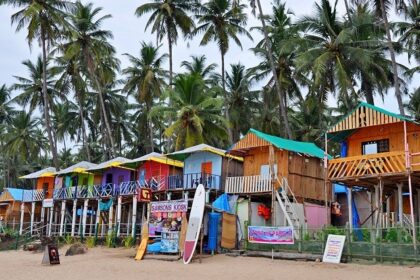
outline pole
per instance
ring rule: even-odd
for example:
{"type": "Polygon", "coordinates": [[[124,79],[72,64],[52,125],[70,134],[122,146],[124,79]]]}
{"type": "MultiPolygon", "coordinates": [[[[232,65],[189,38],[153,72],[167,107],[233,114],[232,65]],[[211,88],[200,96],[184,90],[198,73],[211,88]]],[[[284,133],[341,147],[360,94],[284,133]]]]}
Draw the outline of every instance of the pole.
{"type": "Polygon", "coordinates": [[[353,217],[352,200],[352,189],[348,187],[347,190],[347,197],[348,209],[348,213],[349,217],[348,218],[349,228],[352,233],[353,231],[353,217]]]}
{"type": "Polygon", "coordinates": [[[408,141],[407,136],[407,126],[406,121],[403,122],[404,126],[404,136],[405,150],[406,168],[408,176],[409,195],[410,199],[410,209],[411,221],[413,229],[413,242],[414,248],[416,251],[416,237],[417,239],[416,233],[416,229],[414,216],[413,195],[412,187],[411,174],[411,161],[410,157],[408,141]]]}
{"type": "Polygon", "coordinates": [[[72,237],[74,237],[75,233],[76,219],[77,215],[76,217],[77,207],[77,199],[75,199],[73,200],[72,217],[71,234],[72,237]]]}
{"type": "Polygon", "coordinates": [[[52,224],[53,220],[54,208],[54,204],[50,207],[49,212],[49,220],[48,235],[50,238],[52,231],[52,224]]]}
{"type": "Polygon", "coordinates": [[[61,212],[60,225],[59,236],[63,236],[64,228],[65,213],[66,207],[66,202],[64,199],[61,204],[61,212]]]}
{"type": "Polygon", "coordinates": [[[34,224],[35,208],[35,202],[32,202],[31,205],[31,215],[30,228],[30,232],[31,236],[32,236],[34,228],[34,224]]]}
{"type": "Polygon", "coordinates": [[[398,183],[397,186],[398,205],[398,223],[399,223],[401,227],[403,223],[403,205],[402,188],[402,183],[398,183]]]}
{"type": "Polygon", "coordinates": [[[131,233],[133,235],[131,236],[135,238],[136,234],[136,230],[137,214],[137,195],[133,195],[132,215],[132,228],[131,233]]]}
{"type": "Polygon", "coordinates": [[[329,220],[328,196],[328,187],[327,183],[328,179],[328,137],[327,133],[325,133],[325,143],[324,148],[325,146],[324,155],[324,160],[323,158],[324,164],[324,192],[325,198],[324,196],[325,201],[326,217],[326,223],[329,224],[329,220]]]}
{"type": "Polygon", "coordinates": [[[122,200],[122,196],[118,196],[117,201],[117,219],[116,223],[117,221],[116,227],[117,225],[117,237],[121,236],[120,235],[121,221],[121,213],[122,215],[121,210],[122,200]]]}
{"type": "Polygon", "coordinates": [[[97,207],[95,223],[95,237],[98,233],[99,231],[99,225],[101,212],[100,207],[101,200],[99,198],[97,202],[97,207]]]}
{"type": "Polygon", "coordinates": [[[113,228],[112,230],[113,224],[113,213],[114,215],[113,206],[114,206],[112,201],[110,208],[109,209],[109,223],[108,234],[112,234],[113,228]]]}
{"type": "Polygon", "coordinates": [[[22,235],[23,233],[23,229],[24,215],[24,211],[25,203],[22,201],[20,209],[20,220],[19,235],[22,235]]]}
{"type": "Polygon", "coordinates": [[[86,231],[86,224],[87,218],[88,204],[89,200],[87,199],[85,199],[84,202],[84,204],[82,216],[82,235],[84,238],[86,231]]]}

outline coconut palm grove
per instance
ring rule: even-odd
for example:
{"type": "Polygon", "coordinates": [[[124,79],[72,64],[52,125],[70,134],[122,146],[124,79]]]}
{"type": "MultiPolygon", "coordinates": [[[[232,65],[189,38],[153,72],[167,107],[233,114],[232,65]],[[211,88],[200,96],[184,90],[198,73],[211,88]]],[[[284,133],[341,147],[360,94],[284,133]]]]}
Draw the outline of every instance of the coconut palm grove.
{"type": "MultiPolygon", "coordinates": [[[[25,34],[27,47],[39,52],[38,58],[32,60],[24,58],[20,61],[26,69],[26,75],[10,74],[9,83],[0,86],[0,146],[2,186],[22,186],[19,176],[50,166],[60,169],[83,160],[98,163],[119,156],[133,158],[152,152],[169,153],[203,143],[226,149],[239,140],[250,128],[289,139],[314,142],[323,147],[323,135],[328,128],[357,107],[361,101],[374,105],[384,99],[395,101],[398,113],[420,121],[420,0],[314,0],[311,13],[303,14],[288,9],[287,1],[273,0],[269,13],[263,13],[261,0],[151,0],[141,1],[128,17],[146,18],[147,25],[138,27],[150,34],[148,38],[132,38],[141,42],[137,52],[124,54],[129,63],[123,67],[112,43],[113,33],[103,27],[112,15],[93,2],[51,0],[0,0],[0,5],[15,8],[10,17],[11,26],[3,19],[3,28],[14,28],[16,32],[25,34]],[[182,53],[175,52],[173,46],[198,39],[201,46],[216,45],[219,53],[216,63],[211,63],[205,55],[192,56],[187,49],[182,53]],[[224,63],[233,45],[248,49],[242,42],[252,39],[251,52],[258,62],[247,69],[240,60],[232,64],[224,63]],[[175,56],[184,58],[181,65],[173,65],[175,56]],[[251,17],[257,18],[258,26],[249,24],[251,17]],[[338,11],[337,4],[344,4],[345,11],[338,11]],[[258,33],[258,40],[252,37],[258,33]]],[[[332,144],[330,154],[336,153],[332,144]]]]}

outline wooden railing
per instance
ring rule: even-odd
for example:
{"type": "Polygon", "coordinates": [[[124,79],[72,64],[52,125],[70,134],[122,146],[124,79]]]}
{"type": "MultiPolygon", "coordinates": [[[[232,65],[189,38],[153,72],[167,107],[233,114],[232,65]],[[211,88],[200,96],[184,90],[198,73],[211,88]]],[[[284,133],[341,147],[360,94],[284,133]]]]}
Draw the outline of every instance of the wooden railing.
{"type": "Polygon", "coordinates": [[[45,194],[43,190],[24,190],[23,193],[23,200],[24,202],[41,201],[45,198],[45,194]]]}
{"type": "Polygon", "coordinates": [[[328,179],[334,179],[358,178],[365,177],[372,177],[382,175],[388,175],[406,172],[405,152],[389,152],[387,153],[382,153],[334,159],[330,160],[328,165],[328,179]]]}
{"type": "Polygon", "coordinates": [[[226,178],[225,189],[225,193],[257,193],[272,192],[272,184],[271,179],[267,177],[263,177],[259,175],[251,176],[228,177],[226,178]]]}

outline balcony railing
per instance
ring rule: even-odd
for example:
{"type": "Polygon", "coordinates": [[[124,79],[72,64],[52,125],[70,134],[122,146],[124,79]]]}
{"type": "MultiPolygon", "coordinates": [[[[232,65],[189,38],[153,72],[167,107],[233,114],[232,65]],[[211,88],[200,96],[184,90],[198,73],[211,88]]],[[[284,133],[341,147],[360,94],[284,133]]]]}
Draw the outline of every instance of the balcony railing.
{"type": "Polygon", "coordinates": [[[222,188],[221,181],[221,177],[222,176],[218,175],[203,173],[192,173],[188,174],[184,174],[183,177],[183,183],[184,189],[193,189],[197,188],[199,184],[203,184],[205,188],[210,189],[220,190],[222,188]]]}
{"type": "Polygon", "coordinates": [[[62,187],[64,188],[59,188],[54,190],[53,197],[53,199],[58,200],[76,199],[76,187],[62,187]]]}
{"type": "Polygon", "coordinates": [[[25,202],[42,201],[45,197],[45,192],[42,190],[24,190],[23,193],[23,201],[25,202]]]}
{"type": "Polygon", "coordinates": [[[390,152],[386,153],[382,153],[334,159],[329,161],[328,176],[330,180],[349,179],[354,179],[368,177],[384,176],[402,173],[406,172],[405,153],[403,152],[390,152]]]}
{"type": "Polygon", "coordinates": [[[141,188],[140,187],[139,181],[128,181],[130,182],[125,182],[121,183],[116,191],[119,195],[132,195],[137,193],[137,188],[141,188]]]}
{"type": "Polygon", "coordinates": [[[234,194],[239,193],[263,193],[272,191],[272,183],[271,178],[264,176],[258,175],[253,176],[226,177],[225,189],[225,192],[234,194]]]}

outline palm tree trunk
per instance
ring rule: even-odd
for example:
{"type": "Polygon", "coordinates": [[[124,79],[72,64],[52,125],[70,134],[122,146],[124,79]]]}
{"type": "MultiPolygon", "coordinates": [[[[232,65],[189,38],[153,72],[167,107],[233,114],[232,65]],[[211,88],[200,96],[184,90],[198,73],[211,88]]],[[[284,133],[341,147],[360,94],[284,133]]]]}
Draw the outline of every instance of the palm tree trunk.
{"type": "Polygon", "coordinates": [[[152,122],[149,118],[149,113],[151,109],[150,103],[146,105],[146,109],[147,119],[146,117],[147,123],[147,129],[149,133],[149,137],[150,151],[146,151],[149,153],[154,152],[154,142],[153,133],[152,122]]]}
{"type": "Polygon", "coordinates": [[[60,168],[59,167],[58,157],[57,152],[56,146],[54,142],[49,111],[49,105],[47,93],[47,84],[46,65],[47,61],[46,54],[46,40],[43,28],[41,28],[41,37],[42,53],[43,67],[42,80],[43,78],[42,86],[42,90],[44,105],[44,115],[46,128],[50,145],[50,147],[53,159],[53,163],[56,169],[60,168]]]}
{"type": "Polygon", "coordinates": [[[89,162],[91,162],[91,156],[89,147],[87,143],[87,136],[86,132],[85,121],[83,111],[83,104],[80,92],[77,92],[78,99],[79,103],[79,113],[81,121],[82,139],[83,145],[86,151],[87,157],[89,162]]]}
{"type": "Polygon", "coordinates": [[[106,111],[106,108],[102,91],[102,88],[98,80],[98,79],[93,71],[91,71],[92,76],[95,81],[97,88],[99,96],[101,108],[101,111],[105,125],[106,129],[105,134],[106,132],[107,137],[110,142],[111,148],[110,146],[111,157],[115,156],[116,152],[115,151],[115,143],[112,134],[112,132],[109,121],[106,111]]]}
{"type": "Polygon", "coordinates": [[[350,12],[349,5],[347,0],[344,0],[344,1],[346,12],[348,19],[349,23],[351,24],[352,22],[350,12]]]}
{"type": "Polygon", "coordinates": [[[229,108],[228,99],[225,86],[225,65],[224,56],[225,54],[223,50],[221,50],[221,58],[222,78],[222,87],[224,96],[225,110],[225,117],[227,121],[228,125],[227,130],[228,134],[228,138],[229,144],[230,146],[233,142],[233,139],[231,125],[230,117],[229,112],[229,108]]]}
{"type": "MultiPolygon", "coordinates": [[[[167,32],[168,39],[169,57],[169,89],[172,89],[173,77],[173,60],[172,41],[170,36],[170,32],[167,32]]],[[[171,147],[172,143],[172,138],[169,136],[167,139],[167,152],[170,152],[171,147]]],[[[169,121],[168,127],[172,125],[173,119],[172,121],[172,117],[170,117],[168,121],[169,121]]],[[[169,98],[169,106],[171,106],[171,98],[169,98]]],[[[169,26],[168,29],[169,31],[169,26]]]]}
{"type": "MultiPolygon", "coordinates": [[[[269,39],[267,30],[261,5],[260,0],[256,0],[259,12],[259,16],[263,29],[264,36],[270,64],[271,69],[273,76],[278,97],[279,101],[280,113],[280,120],[282,120],[286,132],[286,136],[290,139],[292,138],[292,134],[289,122],[285,105],[282,101],[284,93],[282,91],[278,78],[273,56],[271,41],[269,39]]],[[[282,134],[284,133],[281,131],[279,132],[282,134]]]]}
{"type": "Polygon", "coordinates": [[[386,31],[387,39],[387,43],[390,53],[391,60],[393,72],[393,75],[395,94],[397,101],[399,109],[401,115],[404,115],[404,109],[401,92],[400,91],[400,87],[398,75],[397,65],[395,55],[395,51],[392,42],[391,33],[384,2],[383,0],[380,0],[381,10],[384,22],[384,26],[386,31]]]}

